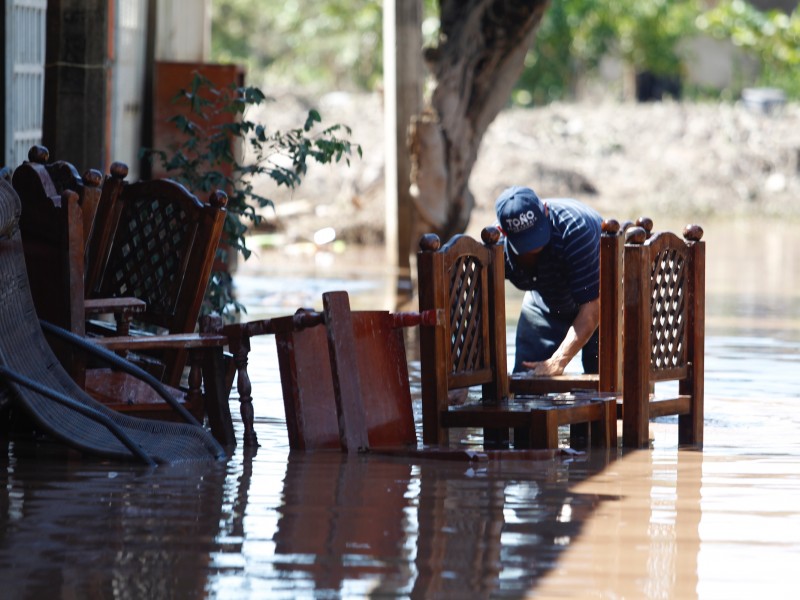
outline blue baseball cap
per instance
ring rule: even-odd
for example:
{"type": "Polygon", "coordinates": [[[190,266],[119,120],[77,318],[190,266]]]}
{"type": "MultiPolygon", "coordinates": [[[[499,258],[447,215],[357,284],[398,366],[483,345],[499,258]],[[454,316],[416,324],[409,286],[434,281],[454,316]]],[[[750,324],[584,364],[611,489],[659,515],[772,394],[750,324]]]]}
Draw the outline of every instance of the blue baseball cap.
{"type": "Polygon", "coordinates": [[[550,226],[545,214],[545,209],[543,203],[532,189],[526,187],[514,186],[504,190],[497,199],[495,208],[499,224],[506,237],[507,245],[515,254],[521,255],[544,246],[550,241],[550,226]]]}

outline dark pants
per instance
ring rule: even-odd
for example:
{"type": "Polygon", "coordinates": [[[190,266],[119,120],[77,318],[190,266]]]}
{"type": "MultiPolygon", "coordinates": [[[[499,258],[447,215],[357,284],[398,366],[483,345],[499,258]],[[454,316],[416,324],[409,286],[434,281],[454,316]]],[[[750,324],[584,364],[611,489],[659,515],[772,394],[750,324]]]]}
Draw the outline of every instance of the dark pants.
{"type": "MultiPolygon", "coordinates": [[[[524,297],[522,308],[516,334],[516,348],[514,372],[526,371],[522,361],[541,361],[549,359],[562,342],[572,324],[577,313],[567,314],[554,314],[543,304],[539,295],[534,292],[527,292],[524,297]]],[[[585,373],[598,373],[598,333],[597,329],[584,346],[582,352],[582,365],[585,373]]]]}

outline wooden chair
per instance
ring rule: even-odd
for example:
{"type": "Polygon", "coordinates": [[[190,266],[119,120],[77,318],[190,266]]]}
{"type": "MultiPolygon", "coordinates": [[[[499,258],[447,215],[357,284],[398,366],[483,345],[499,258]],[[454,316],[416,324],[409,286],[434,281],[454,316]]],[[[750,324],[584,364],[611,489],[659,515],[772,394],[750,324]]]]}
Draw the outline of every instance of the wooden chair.
{"type": "MultiPolygon", "coordinates": [[[[122,314],[115,337],[94,341],[122,353],[161,352],[182,353],[184,362],[189,354],[190,371],[185,391],[174,390],[174,395],[186,399],[186,407],[198,418],[208,417],[213,433],[225,444],[235,444],[227,401],[229,386],[226,377],[220,381],[220,372],[224,370],[221,355],[226,339],[220,336],[196,335],[192,331],[178,335],[137,337],[128,335],[127,322],[135,311],[144,312],[145,302],[137,298],[123,297],[84,299],[84,252],[83,217],[78,194],[68,189],[59,196],[47,165],[29,160],[15,170],[14,184],[23,201],[21,226],[28,270],[38,316],[83,337],[86,314],[103,313],[122,314]]],[[[104,368],[87,370],[83,353],[51,336],[50,341],[56,354],[79,385],[114,409],[154,418],[176,418],[172,408],[126,373],[104,368]]],[[[70,173],[72,178],[62,178],[60,186],[77,185],[73,169],[62,166],[60,171],[70,173]]],[[[104,189],[102,196],[112,203],[118,194],[109,195],[104,189]]],[[[176,389],[180,383],[180,377],[166,382],[176,389]]],[[[119,189],[122,178],[112,175],[119,189]]],[[[213,238],[201,238],[207,244],[213,244],[213,238]]],[[[224,194],[219,201],[224,206],[224,194]]],[[[96,212],[101,213],[103,202],[96,212]]]]}
{"type": "Polygon", "coordinates": [[[623,390],[623,446],[641,448],[649,445],[649,418],[674,414],[679,415],[679,444],[702,448],[703,441],[705,291],[705,242],[701,241],[703,229],[696,225],[690,225],[683,230],[683,239],[670,232],[660,232],[648,237],[647,231],[639,227],[628,229],[624,253],[624,352],[625,360],[623,390]],[[678,395],[674,397],[650,396],[657,382],[679,381],[678,395]]]}
{"type": "Polygon", "coordinates": [[[622,387],[622,322],[623,292],[622,288],[624,233],[619,222],[613,219],[603,221],[600,245],[600,309],[598,374],[564,374],[556,376],[533,376],[522,373],[514,373],[510,375],[509,387],[512,394],[530,395],[588,390],[599,392],[620,392],[622,387]]]}
{"type": "MultiPolygon", "coordinates": [[[[30,417],[36,428],[84,452],[120,459],[137,459],[149,464],[194,459],[225,458],[225,453],[217,442],[188,414],[176,404],[176,409],[187,420],[187,424],[155,424],[114,412],[90,398],[68,375],[50,349],[35,311],[28,283],[21,237],[18,224],[21,212],[21,203],[18,195],[7,181],[0,179],[0,276],[4,298],[0,305],[0,378],[4,390],[11,390],[10,401],[30,417]]],[[[47,331],[81,347],[100,358],[141,377],[170,403],[170,396],[157,381],[108,352],[104,352],[81,337],[47,324],[47,331]]]]}
{"type": "MultiPolygon", "coordinates": [[[[14,171],[12,183],[24,202],[21,224],[29,276],[38,313],[41,317],[79,335],[85,332],[84,317],[112,311],[122,323],[129,322],[131,314],[144,310],[145,302],[133,298],[97,299],[83,300],[87,268],[91,263],[88,246],[97,246],[100,236],[95,234],[95,217],[104,213],[104,207],[112,204],[118,188],[104,184],[100,187],[102,176],[98,171],[89,168],[81,178],[73,165],[66,161],[47,162],[49,155],[47,148],[35,145],[29,150],[28,159],[14,171]],[[75,199],[65,192],[75,193],[75,199]]],[[[112,174],[119,171],[115,168],[122,163],[113,163],[112,174]]],[[[70,371],[78,375],[74,367],[70,371]]],[[[125,175],[128,168],[123,165],[125,175]]]]}
{"type": "Polygon", "coordinates": [[[403,332],[402,328],[419,324],[435,317],[413,313],[391,313],[387,311],[350,311],[348,295],[344,292],[323,293],[324,312],[299,309],[295,315],[226,326],[223,330],[230,341],[230,348],[238,369],[238,382],[246,440],[249,436],[254,443],[251,387],[247,370],[247,358],[252,335],[275,334],[290,449],[301,450],[340,449],[348,453],[369,449],[417,447],[403,332]]]}
{"type": "Polygon", "coordinates": [[[87,169],[81,177],[73,164],[63,160],[49,162],[49,149],[40,145],[33,145],[28,152],[28,161],[15,170],[13,180],[15,187],[20,187],[29,191],[38,187],[40,196],[49,197],[54,204],[58,205],[58,199],[65,190],[73,190],[78,196],[78,204],[81,209],[82,237],[84,247],[88,244],[94,230],[95,216],[100,206],[102,174],[97,169],[87,169]]]}
{"type": "Polygon", "coordinates": [[[71,164],[63,161],[47,164],[47,148],[35,145],[29,152],[29,159],[13,171],[12,184],[22,200],[22,213],[20,221],[29,279],[37,313],[42,318],[79,335],[83,335],[85,318],[83,297],[84,263],[84,248],[88,233],[94,225],[86,217],[96,212],[99,196],[100,173],[90,169],[82,179],[71,164]]]}
{"type": "Polygon", "coordinates": [[[508,443],[510,430],[514,430],[514,448],[556,448],[558,444],[558,425],[590,423],[592,445],[616,446],[615,397],[591,393],[560,398],[536,397],[518,401],[509,399],[505,339],[504,262],[499,230],[493,227],[482,230],[482,244],[464,235],[456,236],[443,246],[434,234],[422,236],[417,260],[420,311],[441,311],[446,317],[435,327],[422,327],[420,331],[420,352],[422,379],[423,440],[425,444],[447,446],[449,427],[477,427],[484,429],[484,445],[504,445],[508,443]],[[462,406],[449,406],[449,390],[481,385],[481,402],[469,402],[462,406]]]}
{"type": "MultiPolygon", "coordinates": [[[[125,297],[134,297],[146,303],[146,309],[132,316],[137,327],[148,327],[162,333],[177,334],[193,333],[196,329],[202,303],[208,283],[226,215],[225,208],[227,197],[220,191],[212,193],[207,204],[201,202],[183,186],[171,180],[161,179],[123,184],[104,214],[104,221],[97,223],[99,239],[108,240],[104,247],[97,247],[86,283],[87,299],[125,297]]],[[[165,350],[158,358],[163,364],[163,381],[170,385],[179,385],[186,362],[186,353],[182,350],[165,350]]]]}

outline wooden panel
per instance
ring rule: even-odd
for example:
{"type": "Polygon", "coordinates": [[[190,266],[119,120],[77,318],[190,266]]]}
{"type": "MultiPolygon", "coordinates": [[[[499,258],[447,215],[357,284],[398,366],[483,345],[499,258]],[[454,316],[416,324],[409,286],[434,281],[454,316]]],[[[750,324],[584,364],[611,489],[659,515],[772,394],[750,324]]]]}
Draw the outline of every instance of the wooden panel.
{"type": "Polygon", "coordinates": [[[366,417],[370,448],[376,448],[416,445],[416,438],[403,329],[393,327],[390,313],[378,311],[358,311],[353,313],[353,325],[364,406],[366,417]]]}
{"type": "Polygon", "coordinates": [[[292,326],[291,317],[274,320],[290,447],[304,450],[347,447],[348,442],[340,440],[339,417],[337,413],[333,369],[358,376],[357,384],[350,380],[344,388],[339,381],[340,390],[354,395],[347,401],[361,405],[368,443],[349,442],[355,449],[367,445],[371,448],[394,448],[417,445],[402,328],[395,328],[393,315],[385,311],[356,311],[351,313],[352,342],[348,342],[341,335],[341,326],[348,327],[340,309],[331,305],[330,311],[338,334],[335,357],[332,362],[326,326],[321,325],[300,329],[292,326]],[[350,386],[357,385],[357,392],[350,386]]]}
{"type": "MultiPolygon", "coordinates": [[[[244,85],[244,71],[240,66],[203,63],[199,62],[180,62],[159,61],[155,62],[153,98],[152,149],[165,151],[170,154],[184,142],[185,138],[169,119],[179,114],[196,121],[197,115],[191,115],[187,107],[174,102],[175,96],[183,89],[189,89],[193,78],[193,73],[197,71],[210,80],[218,90],[233,84],[239,86],[244,85]]],[[[232,121],[236,116],[229,113],[221,113],[203,124],[210,127],[232,121]]],[[[159,164],[153,164],[150,177],[170,176],[159,164]]]]}
{"type": "Polygon", "coordinates": [[[324,449],[338,449],[340,445],[339,431],[327,343],[327,335],[323,325],[298,331],[276,333],[276,340],[290,448],[303,450],[324,449]]]}
{"type": "Polygon", "coordinates": [[[361,350],[356,347],[348,296],[346,292],[323,293],[323,300],[330,359],[330,366],[339,426],[339,434],[343,450],[353,452],[367,449],[368,445],[361,379],[358,368],[354,365],[361,350]]]}

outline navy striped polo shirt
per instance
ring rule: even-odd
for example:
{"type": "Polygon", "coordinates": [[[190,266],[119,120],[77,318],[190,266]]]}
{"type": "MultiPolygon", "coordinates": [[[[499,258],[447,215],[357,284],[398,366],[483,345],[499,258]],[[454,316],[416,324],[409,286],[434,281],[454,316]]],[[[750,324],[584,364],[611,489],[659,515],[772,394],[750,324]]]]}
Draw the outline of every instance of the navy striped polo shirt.
{"type": "Polygon", "coordinates": [[[599,297],[599,247],[602,218],[595,210],[574,199],[548,199],[543,202],[549,207],[548,218],[551,230],[550,241],[541,252],[536,267],[532,270],[524,270],[514,264],[517,255],[505,248],[505,277],[521,290],[538,292],[544,304],[552,313],[573,316],[581,305],[599,297]]]}

